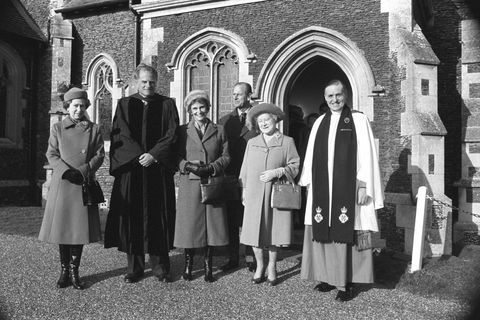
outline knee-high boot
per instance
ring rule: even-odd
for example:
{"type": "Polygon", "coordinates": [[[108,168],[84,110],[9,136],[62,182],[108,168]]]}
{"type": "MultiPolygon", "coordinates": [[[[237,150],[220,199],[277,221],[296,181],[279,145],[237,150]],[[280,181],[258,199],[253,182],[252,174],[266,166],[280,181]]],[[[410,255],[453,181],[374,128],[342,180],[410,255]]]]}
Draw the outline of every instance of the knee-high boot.
{"type": "Polygon", "coordinates": [[[83,290],[85,286],[81,283],[79,275],[79,268],[83,247],[83,245],[72,245],[70,246],[71,250],[71,254],[70,267],[71,268],[70,275],[71,281],[74,288],[78,290],[83,290]]]}
{"type": "Polygon", "coordinates": [[[213,266],[212,262],[213,254],[213,247],[209,246],[207,246],[205,250],[205,254],[204,267],[205,273],[204,280],[207,282],[214,282],[215,280],[212,273],[213,273],[213,266]]]}
{"type": "Polygon", "coordinates": [[[194,259],[195,249],[185,249],[185,266],[183,276],[182,276],[184,280],[191,281],[193,278],[192,274],[193,268],[193,263],[194,259]]]}
{"type": "Polygon", "coordinates": [[[59,251],[61,266],[61,273],[59,278],[57,282],[57,288],[63,288],[67,287],[71,285],[70,276],[70,268],[69,264],[70,260],[70,247],[67,245],[60,244],[59,247],[59,251]]]}

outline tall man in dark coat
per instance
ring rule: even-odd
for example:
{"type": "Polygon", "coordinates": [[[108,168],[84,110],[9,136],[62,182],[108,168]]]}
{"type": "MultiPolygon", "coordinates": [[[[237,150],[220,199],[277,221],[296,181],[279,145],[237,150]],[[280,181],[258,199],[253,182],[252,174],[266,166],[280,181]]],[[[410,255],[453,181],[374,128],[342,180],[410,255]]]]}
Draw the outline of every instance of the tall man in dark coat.
{"type": "MultiPolygon", "coordinates": [[[[219,123],[224,126],[226,133],[229,146],[230,157],[231,161],[225,172],[229,175],[239,176],[240,170],[242,164],[247,143],[248,140],[256,136],[258,134],[254,129],[250,130],[246,124],[246,114],[251,108],[250,100],[252,93],[252,88],[250,84],[243,82],[239,82],[234,86],[233,93],[233,102],[234,110],[230,113],[220,119],[219,123]]],[[[229,246],[229,261],[220,268],[224,271],[228,271],[237,268],[239,264],[239,229],[242,224],[244,208],[240,200],[236,201],[231,201],[227,203],[228,219],[229,237],[230,241],[229,246]]],[[[246,255],[247,265],[250,271],[255,271],[252,247],[246,246],[246,255]]]]}
{"type": "Polygon", "coordinates": [[[145,265],[145,253],[149,254],[153,274],[161,281],[169,281],[170,262],[168,253],[173,244],[173,239],[175,216],[174,159],[172,147],[179,122],[177,109],[172,99],[155,93],[158,75],[155,68],[141,63],[137,68],[134,76],[138,86],[138,93],[120,100],[118,104],[112,126],[110,157],[110,172],[115,178],[112,192],[110,209],[107,220],[105,234],[105,248],[116,247],[121,251],[127,253],[128,269],[124,280],[128,283],[138,282],[143,276],[145,265]]]}

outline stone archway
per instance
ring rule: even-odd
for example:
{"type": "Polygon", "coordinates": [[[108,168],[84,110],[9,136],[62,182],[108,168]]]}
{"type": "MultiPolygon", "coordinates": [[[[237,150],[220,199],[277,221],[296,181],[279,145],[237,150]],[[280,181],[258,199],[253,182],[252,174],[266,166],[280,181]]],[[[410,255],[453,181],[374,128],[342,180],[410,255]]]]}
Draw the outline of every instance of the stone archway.
{"type": "Polygon", "coordinates": [[[7,43],[0,41],[0,84],[2,92],[4,108],[2,118],[2,129],[0,135],[0,147],[15,148],[23,146],[22,131],[23,124],[22,111],[26,106],[26,102],[22,95],[24,89],[26,84],[26,67],[19,53],[7,43]]]}
{"type": "Polygon", "coordinates": [[[337,31],[321,27],[314,26],[302,30],[285,39],[272,53],[262,68],[255,91],[255,97],[261,102],[271,102],[279,106],[283,109],[292,78],[298,74],[298,70],[316,58],[323,57],[333,62],[343,71],[351,87],[351,98],[352,108],[364,112],[373,121],[373,99],[370,95],[375,84],[373,73],[361,50],[353,42],[337,31]]]}
{"type": "Polygon", "coordinates": [[[293,105],[300,107],[303,110],[304,116],[314,113],[319,113],[320,106],[324,101],[324,93],[323,89],[330,80],[334,79],[338,79],[344,84],[347,95],[347,105],[352,106],[352,89],[349,81],[347,77],[340,67],[330,60],[320,56],[316,56],[299,68],[291,78],[287,87],[284,100],[284,104],[285,112],[289,113],[288,106],[293,105]]]}

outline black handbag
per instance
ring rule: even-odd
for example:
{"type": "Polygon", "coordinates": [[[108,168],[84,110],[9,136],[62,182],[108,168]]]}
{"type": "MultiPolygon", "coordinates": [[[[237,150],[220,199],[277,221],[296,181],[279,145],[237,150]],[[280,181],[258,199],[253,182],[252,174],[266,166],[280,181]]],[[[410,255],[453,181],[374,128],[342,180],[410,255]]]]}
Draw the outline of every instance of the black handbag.
{"type": "Polygon", "coordinates": [[[201,193],[201,202],[205,204],[211,204],[240,199],[240,190],[238,180],[235,176],[230,176],[226,175],[226,176],[209,177],[207,181],[203,182],[203,180],[200,185],[201,193]]]}
{"type": "Polygon", "coordinates": [[[103,192],[98,181],[88,175],[86,179],[83,183],[82,186],[82,190],[83,202],[85,206],[95,205],[101,203],[105,202],[103,192]]]}
{"type": "Polygon", "coordinates": [[[295,183],[287,167],[285,171],[285,175],[286,179],[278,179],[272,184],[271,199],[271,207],[283,210],[301,209],[301,187],[295,183]]]}
{"type": "Polygon", "coordinates": [[[90,172],[90,167],[88,161],[90,154],[90,144],[93,128],[90,128],[89,142],[87,148],[87,155],[86,159],[87,167],[87,173],[83,183],[82,184],[82,190],[83,204],[86,206],[97,205],[97,204],[105,202],[104,195],[99,183],[93,176],[90,172]]]}

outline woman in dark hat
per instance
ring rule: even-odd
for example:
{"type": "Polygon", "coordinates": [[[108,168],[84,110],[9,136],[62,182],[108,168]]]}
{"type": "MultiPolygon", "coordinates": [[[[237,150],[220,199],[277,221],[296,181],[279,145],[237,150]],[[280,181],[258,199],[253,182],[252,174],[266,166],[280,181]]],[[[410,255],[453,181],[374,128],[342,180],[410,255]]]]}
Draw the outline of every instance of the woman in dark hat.
{"type": "Polygon", "coordinates": [[[180,171],[180,176],[175,229],[174,247],[185,248],[185,267],[183,275],[183,279],[188,281],[192,280],[193,261],[196,249],[205,249],[204,265],[205,273],[204,280],[208,282],[214,282],[212,262],[213,250],[214,246],[224,246],[228,244],[228,232],[226,216],[226,203],[206,204],[201,203],[200,183],[209,177],[223,175],[224,170],[230,161],[226,136],[223,126],[214,123],[207,117],[210,109],[210,103],[207,93],[201,90],[194,90],[185,97],[185,107],[191,116],[189,123],[179,127],[178,132],[178,145],[177,150],[179,158],[178,164],[180,171]]]}
{"type": "Polygon", "coordinates": [[[300,159],[293,139],[281,133],[276,126],[279,121],[283,120],[284,114],[281,109],[272,104],[263,103],[253,107],[247,115],[249,123],[259,131],[259,135],[249,140],[247,146],[239,178],[243,188],[242,199],[245,209],[241,237],[241,243],[252,246],[254,251],[257,267],[252,282],[258,284],[266,280],[269,285],[273,286],[277,283],[276,264],[278,247],[291,245],[292,235],[292,215],[291,211],[272,208],[270,200],[273,180],[280,178],[287,172],[294,178],[298,173],[300,159]],[[269,251],[268,264],[266,268],[263,259],[263,248],[269,251]],[[268,271],[265,279],[265,271],[268,271]]]}
{"type": "Polygon", "coordinates": [[[95,242],[101,239],[100,223],[98,205],[88,206],[83,205],[82,190],[82,184],[88,175],[94,177],[96,171],[102,164],[104,157],[103,140],[98,126],[89,121],[86,116],[86,110],[90,104],[86,92],[78,88],[72,88],[64,94],[64,105],[68,114],[63,120],[54,124],[51,129],[46,156],[50,165],[53,169],[53,173],[49,188],[43,221],[39,235],[40,240],[59,245],[61,268],[61,273],[56,287],[62,288],[72,285],[76,289],[82,290],[85,286],[81,283],[78,272],[83,245],[91,242],[95,242]]]}

